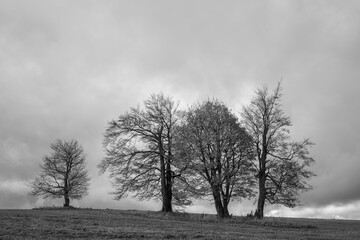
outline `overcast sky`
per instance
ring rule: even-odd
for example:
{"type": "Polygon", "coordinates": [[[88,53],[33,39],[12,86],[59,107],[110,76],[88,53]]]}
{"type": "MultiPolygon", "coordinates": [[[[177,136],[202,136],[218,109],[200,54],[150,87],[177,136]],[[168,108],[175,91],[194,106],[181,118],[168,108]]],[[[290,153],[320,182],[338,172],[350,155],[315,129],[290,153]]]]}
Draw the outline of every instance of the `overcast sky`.
{"type": "MultiPolygon", "coordinates": [[[[282,78],[284,111],[293,120],[292,137],[297,141],[308,137],[316,144],[310,151],[317,164],[312,168],[318,176],[309,181],[314,189],[301,197],[305,205],[294,209],[277,206],[266,207],[266,214],[276,216],[342,218],[360,219],[360,96],[360,1],[211,1],[207,0],[197,1],[24,1],[2,0],[0,7],[0,208],[28,208],[53,203],[27,197],[27,182],[39,174],[42,157],[50,151],[49,145],[57,139],[77,139],[85,148],[91,180],[90,194],[74,204],[82,207],[159,210],[160,203],[140,202],[130,199],[118,201],[112,200],[110,180],[95,167],[104,155],[101,145],[107,122],[142,102],[152,93],[163,92],[180,101],[183,108],[212,96],[223,101],[237,114],[251,99],[255,89],[267,85],[273,89],[282,78]]],[[[231,209],[234,214],[245,214],[256,207],[251,203],[233,203],[231,209]]],[[[214,212],[214,206],[201,201],[187,211],[214,212]]]]}

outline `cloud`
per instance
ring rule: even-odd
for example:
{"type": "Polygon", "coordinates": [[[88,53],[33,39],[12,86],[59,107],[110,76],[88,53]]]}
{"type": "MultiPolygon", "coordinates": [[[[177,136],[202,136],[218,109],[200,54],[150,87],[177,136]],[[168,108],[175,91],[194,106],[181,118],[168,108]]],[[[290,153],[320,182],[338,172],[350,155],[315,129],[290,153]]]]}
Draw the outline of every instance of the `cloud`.
{"type": "Polygon", "coordinates": [[[360,219],[360,214],[359,210],[360,206],[360,201],[356,201],[348,204],[331,204],[320,207],[302,207],[293,209],[281,207],[277,209],[272,210],[267,213],[267,216],[280,217],[286,216],[287,217],[302,218],[306,217],[311,218],[315,218],[338,219],[352,219],[356,220],[360,219]]]}
{"type": "Polygon", "coordinates": [[[27,208],[31,207],[31,204],[34,203],[33,199],[28,195],[29,189],[27,186],[27,182],[26,181],[18,180],[2,180],[0,183],[0,198],[1,208],[27,208]]]}

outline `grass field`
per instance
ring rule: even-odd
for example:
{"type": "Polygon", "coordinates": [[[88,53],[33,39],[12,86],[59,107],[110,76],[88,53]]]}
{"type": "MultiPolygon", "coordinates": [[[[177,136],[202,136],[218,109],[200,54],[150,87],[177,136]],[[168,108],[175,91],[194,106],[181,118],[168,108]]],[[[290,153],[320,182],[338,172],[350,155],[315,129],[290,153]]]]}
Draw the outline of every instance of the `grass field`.
{"type": "Polygon", "coordinates": [[[76,209],[39,209],[35,210],[0,210],[0,239],[201,239],[289,239],[293,240],[300,239],[360,239],[360,221],[305,219],[277,218],[266,218],[262,221],[240,217],[235,217],[220,221],[213,215],[179,213],[167,214],[159,212],[108,210],[76,209]]]}

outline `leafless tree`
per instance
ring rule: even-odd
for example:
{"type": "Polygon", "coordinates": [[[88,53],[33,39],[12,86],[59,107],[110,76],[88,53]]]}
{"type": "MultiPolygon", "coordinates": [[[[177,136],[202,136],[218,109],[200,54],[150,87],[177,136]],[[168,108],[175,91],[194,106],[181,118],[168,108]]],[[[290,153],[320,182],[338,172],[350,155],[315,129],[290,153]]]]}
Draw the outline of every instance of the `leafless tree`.
{"type": "Polygon", "coordinates": [[[180,145],[182,149],[182,159],[187,159],[187,182],[192,185],[194,189],[198,189],[199,193],[212,196],[219,219],[220,218],[229,217],[228,206],[231,200],[251,196],[251,187],[252,183],[251,166],[250,160],[252,156],[252,152],[250,146],[250,138],[245,129],[241,127],[237,119],[224,104],[216,100],[208,100],[203,103],[189,110],[186,117],[186,122],[180,130],[182,137],[179,138],[181,141],[180,145]]]}
{"type": "Polygon", "coordinates": [[[298,195],[301,192],[310,190],[311,186],[308,185],[307,180],[315,175],[308,167],[315,161],[310,157],[308,148],[314,144],[307,138],[301,142],[291,141],[288,127],[292,126],[290,117],[285,116],[280,104],[281,94],[281,86],[280,81],[277,87],[271,94],[267,87],[257,90],[255,96],[252,100],[249,106],[243,108],[242,114],[243,122],[249,134],[251,135],[253,148],[256,154],[254,165],[257,171],[256,176],[258,180],[258,194],[257,209],[255,214],[259,219],[263,218],[265,202],[272,204],[282,204],[288,207],[293,207],[299,204],[298,195]]]}
{"type": "Polygon", "coordinates": [[[175,178],[180,176],[180,169],[176,163],[173,146],[174,128],[178,120],[178,104],[169,97],[165,97],[163,93],[151,95],[148,100],[144,101],[145,109],[133,108],[127,113],[120,115],[118,119],[109,122],[104,138],[103,144],[107,156],[98,164],[102,172],[109,171],[115,188],[114,192],[116,199],[120,199],[125,196],[130,192],[136,197],[140,199],[158,199],[162,201],[162,211],[167,212],[172,212],[173,198],[176,205],[184,205],[189,204],[182,191],[175,182],[175,178]]]}
{"type": "Polygon", "coordinates": [[[42,196],[46,198],[50,197],[55,198],[59,198],[63,197],[65,202],[63,207],[68,207],[70,204],[70,199],[79,199],[88,193],[88,188],[90,179],[87,174],[85,158],[83,148],[75,139],[68,142],[60,140],[57,140],[56,142],[50,145],[52,151],[50,155],[46,155],[43,159],[43,162],[40,166],[42,170],[41,174],[34,181],[30,183],[32,190],[29,194],[36,196],[42,196]]]}

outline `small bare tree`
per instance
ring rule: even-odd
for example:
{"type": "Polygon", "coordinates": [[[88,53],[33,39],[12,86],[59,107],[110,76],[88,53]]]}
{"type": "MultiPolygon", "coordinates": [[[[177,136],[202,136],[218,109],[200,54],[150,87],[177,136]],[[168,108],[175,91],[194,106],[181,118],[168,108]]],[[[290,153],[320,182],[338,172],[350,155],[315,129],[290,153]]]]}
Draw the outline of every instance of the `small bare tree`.
{"type": "Polygon", "coordinates": [[[30,183],[32,190],[29,194],[36,196],[42,196],[46,198],[50,197],[55,198],[64,198],[64,207],[68,207],[70,204],[70,198],[75,199],[79,199],[88,193],[88,188],[90,179],[87,174],[85,158],[83,148],[75,139],[69,142],[58,140],[56,142],[50,145],[52,151],[50,155],[46,155],[43,159],[43,162],[40,166],[42,170],[40,176],[30,183]]]}
{"type": "Polygon", "coordinates": [[[243,108],[242,117],[245,126],[252,139],[253,150],[257,154],[253,163],[257,171],[256,175],[258,182],[258,198],[257,209],[255,213],[256,217],[260,219],[263,218],[265,203],[276,204],[281,204],[290,207],[294,207],[299,203],[298,198],[298,194],[311,189],[307,182],[308,179],[315,175],[308,167],[315,162],[309,154],[308,148],[314,144],[308,138],[300,142],[291,141],[288,128],[292,125],[289,117],[285,116],[280,104],[281,94],[280,82],[276,88],[271,94],[266,87],[257,91],[249,106],[243,108]]]}

